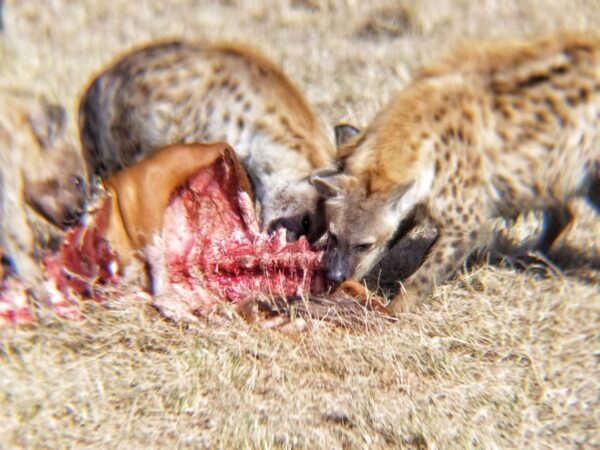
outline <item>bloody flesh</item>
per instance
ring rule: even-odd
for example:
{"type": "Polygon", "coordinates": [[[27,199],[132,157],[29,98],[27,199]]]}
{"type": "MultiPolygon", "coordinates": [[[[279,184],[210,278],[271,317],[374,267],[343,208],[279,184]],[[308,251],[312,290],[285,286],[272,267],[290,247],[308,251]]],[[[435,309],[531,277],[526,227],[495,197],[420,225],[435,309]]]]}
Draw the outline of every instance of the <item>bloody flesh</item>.
{"type": "Polygon", "coordinates": [[[103,301],[109,297],[109,293],[114,291],[119,282],[119,266],[116,254],[112,250],[104,235],[106,228],[109,211],[108,199],[103,199],[100,203],[88,217],[84,225],[80,225],[69,230],[65,235],[60,248],[58,252],[44,259],[47,280],[45,284],[45,289],[48,295],[48,301],[54,310],[59,316],[71,319],[81,319],[79,308],[79,299],[91,299],[95,301],[103,301]]]}
{"type": "Polygon", "coordinates": [[[30,297],[22,283],[17,278],[7,278],[1,281],[0,288],[0,327],[8,325],[27,325],[34,322],[34,318],[31,312],[30,297]]]}
{"type": "MultiPolygon", "coordinates": [[[[216,304],[223,302],[237,303],[254,300],[262,296],[283,297],[322,292],[324,288],[321,266],[322,252],[311,248],[305,237],[294,243],[287,242],[284,229],[270,235],[260,232],[245,173],[231,150],[226,150],[208,166],[200,170],[183,185],[175,190],[164,212],[162,228],[156,235],[151,246],[140,251],[139,255],[146,260],[154,277],[153,284],[156,296],[153,303],[169,317],[178,318],[208,314],[216,304]]],[[[118,255],[106,239],[111,198],[105,197],[98,200],[85,222],[67,232],[58,252],[43,259],[47,278],[43,286],[49,306],[60,316],[73,319],[82,318],[79,307],[81,299],[106,300],[119,293],[123,288],[118,255]]],[[[29,322],[33,320],[27,294],[16,279],[9,284],[6,280],[0,291],[0,324],[29,322]]]]}
{"type": "Polygon", "coordinates": [[[207,290],[220,298],[234,303],[264,295],[282,297],[321,291],[323,285],[320,271],[322,252],[313,250],[304,237],[293,243],[286,242],[285,230],[280,230],[271,236],[260,232],[255,212],[249,194],[242,189],[230,155],[225,154],[209,167],[201,171],[175,192],[169,205],[165,211],[162,234],[164,257],[169,282],[185,286],[192,290],[198,288],[207,290]]]}

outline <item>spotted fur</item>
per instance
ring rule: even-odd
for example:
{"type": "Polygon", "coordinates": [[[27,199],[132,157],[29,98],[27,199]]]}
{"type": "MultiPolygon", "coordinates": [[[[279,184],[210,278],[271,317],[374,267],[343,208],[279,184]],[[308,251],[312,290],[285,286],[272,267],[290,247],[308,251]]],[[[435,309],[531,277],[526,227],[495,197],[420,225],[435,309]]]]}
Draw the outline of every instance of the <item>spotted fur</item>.
{"type": "Polygon", "coordinates": [[[29,287],[38,287],[42,278],[39,259],[43,252],[52,247],[62,234],[62,228],[77,220],[83,211],[86,197],[84,164],[73,139],[65,129],[65,112],[63,108],[29,93],[3,89],[0,93],[0,238],[5,255],[17,273],[29,287]]]}
{"type": "Polygon", "coordinates": [[[599,128],[600,106],[600,38],[564,34],[528,43],[503,43],[462,47],[438,65],[424,70],[378,114],[370,126],[340,150],[338,163],[344,169],[341,174],[313,179],[314,183],[327,198],[326,207],[330,249],[328,255],[330,276],[337,280],[351,276],[362,277],[373,267],[396,237],[399,229],[418,209],[424,209],[439,230],[439,235],[419,269],[404,282],[405,292],[398,295],[393,303],[393,310],[404,310],[431,292],[436,284],[444,282],[464,261],[471,252],[489,241],[492,221],[499,216],[510,218],[528,210],[545,210],[547,218],[539,247],[546,251],[571,219],[567,204],[572,197],[587,195],[598,207],[600,144],[599,128]]]}
{"type": "Polygon", "coordinates": [[[168,144],[179,143],[225,141],[236,150],[253,180],[265,228],[272,228],[282,225],[288,228],[292,235],[306,234],[312,241],[321,236],[325,229],[317,193],[307,180],[313,169],[324,167],[332,163],[335,149],[332,141],[300,92],[277,66],[256,50],[236,44],[209,44],[174,41],[149,45],[126,54],[95,78],[86,93],[80,107],[80,124],[84,155],[91,173],[105,177],[168,144]]]}

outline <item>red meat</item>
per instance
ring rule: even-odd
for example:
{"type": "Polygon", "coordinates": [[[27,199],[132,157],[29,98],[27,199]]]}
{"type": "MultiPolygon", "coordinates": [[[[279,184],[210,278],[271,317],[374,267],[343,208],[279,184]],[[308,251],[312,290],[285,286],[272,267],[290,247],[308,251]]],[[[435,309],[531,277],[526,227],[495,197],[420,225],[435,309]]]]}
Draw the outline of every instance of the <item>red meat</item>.
{"type": "MultiPolygon", "coordinates": [[[[155,236],[154,241],[144,252],[153,277],[154,303],[168,316],[176,319],[209,313],[216,304],[223,302],[237,303],[267,296],[278,298],[321,292],[324,286],[321,268],[322,251],[312,249],[305,237],[294,243],[287,243],[284,229],[270,236],[260,232],[256,216],[249,193],[241,187],[248,184],[237,169],[239,165],[233,152],[226,150],[209,166],[201,170],[173,193],[163,216],[162,231],[155,236]]],[[[54,307],[63,316],[74,317],[73,308],[79,298],[105,300],[107,290],[118,286],[120,282],[117,257],[111,249],[105,236],[109,208],[107,200],[100,206],[86,223],[70,231],[67,235],[58,254],[47,259],[48,288],[54,307]]]]}

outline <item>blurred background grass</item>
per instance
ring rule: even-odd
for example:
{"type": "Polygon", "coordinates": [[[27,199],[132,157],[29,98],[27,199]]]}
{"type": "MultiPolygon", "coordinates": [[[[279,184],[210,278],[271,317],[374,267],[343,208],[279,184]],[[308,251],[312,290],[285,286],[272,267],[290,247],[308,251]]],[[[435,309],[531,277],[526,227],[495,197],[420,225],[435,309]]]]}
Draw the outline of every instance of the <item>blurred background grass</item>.
{"type": "MultiPolygon", "coordinates": [[[[599,221],[582,201],[575,205],[579,216],[556,255],[563,258],[562,270],[546,266],[518,271],[508,265],[477,264],[442,287],[429,304],[393,325],[365,317],[365,329],[345,330],[318,323],[312,332],[292,337],[238,322],[180,327],[166,321],[134,298],[117,299],[108,307],[91,307],[85,323],[65,323],[49,317],[36,329],[0,330],[0,446],[4,448],[66,448],[70,447],[161,448],[598,448],[600,415],[597,329],[600,323],[597,259],[599,221]]],[[[593,32],[600,27],[600,5],[597,1],[569,0],[398,1],[320,0],[252,1],[6,0],[0,46],[0,84],[36,90],[64,104],[70,112],[73,133],[78,99],[92,76],[117,55],[148,40],[177,36],[215,40],[234,39],[259,46],[302,88],[322,119],[329,123],[344,121],[364,126],[392,94],[410,80],[412,72],[463,40],[536,36],[562,29],[593,32]]]]}

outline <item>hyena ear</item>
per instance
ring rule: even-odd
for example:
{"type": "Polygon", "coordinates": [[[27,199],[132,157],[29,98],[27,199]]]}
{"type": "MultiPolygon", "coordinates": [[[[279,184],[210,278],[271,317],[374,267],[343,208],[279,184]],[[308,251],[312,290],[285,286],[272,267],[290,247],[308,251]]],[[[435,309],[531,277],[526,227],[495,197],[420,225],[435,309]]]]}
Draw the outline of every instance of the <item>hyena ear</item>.
{"type": "Polygon", "coordinates": [[[56,138],[60,137],[63,133],[66,121],[66,112],[63,107],[55,104],[45,103],[42,106],[42,111],[29,116],[29,121],[33,131],[37,138],[44,147],[49,147],[54,143],[56,138]]]}
{"type": "Polygon", "coordinates": [[[359,133],[360,131],[359,129],[351,125],[347,124],[339,124],[334,127],[336,147],[338,148],[345,144],[347,141],[359,133]]]}
{"type": "Polygon", "coordinates": [[[324,169],[313,172],[310,177],[309,181],[315,188],[320,195],[325,198],[331,198],[339,195],[345,190],[344,188],[350,176],[341,173],[336,169],[324,169]]]}
{"type": "Polygon", "coordinates": [[[414,181],[395,187],[392,191],[387,204],[394,211],[399,213],[406,208],[410,204],[410,200],[405,197],[407,193],[414,185],[416,181],[412,180],[414,181]]]}

